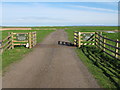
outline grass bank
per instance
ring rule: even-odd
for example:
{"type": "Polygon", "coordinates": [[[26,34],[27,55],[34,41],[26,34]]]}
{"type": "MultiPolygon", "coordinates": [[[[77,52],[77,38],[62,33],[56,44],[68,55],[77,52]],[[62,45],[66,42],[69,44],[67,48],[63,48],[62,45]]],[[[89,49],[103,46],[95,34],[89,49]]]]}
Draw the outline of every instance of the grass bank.
{"type": "MultiPolygon", "coordinates": [[[[3,51],[2,58],[2,66],[4,72],[4,69],[10,65],[12,63],[20,60],[28,53],[34,49],[30,49],[23,47],[25,46],[20,46],[22,47],[17,47],[13,49],[5,51],[4,53],[3,51]]],[[[55,30],[37,30],[36,29],[37,35],[37,43],[39,43],[49,34],[55,30]]],[[[8,30],[9,31],[2,31],[2,38],[4,39],[8,34],[8,32],[32,32],[36,30],[8,30]]]]}
{"type": "MultiPolygon", "coordinates": [[[[119,78],[120,78],[119,72],[120,72],[119,68],[120,62],[118,62],[118,61],[108,57],[100,50],[96,48],[95,47],[95,46],[90,47],[89,45],[89,47],[85,46],[87,47],[83,46],[85,47],[79,48],[81,49],[77,48],[75,50],[79,57],[85,65],[92,74],[97,81],[99,85],[103,88],[119,88],[120,86],[120,82],[119,78]]],[[[77,28],[73,29],[75,28],[67,29],[66,31],[68,34],[68,38],[72,43],[73,41],[73,36],[74,38],[73,33],[74,31],[89,32],[103,30],[103,31],[107,29],[107,30],[111,30],[111,28],[110,27],[106,27],[105,29],[102,27],[90,27],[90,29],[87,28],[89,27],[87,27],[83,29],[83,27],[81,28],[77,28]],[[101,28],[103,29],[100,29],[101,28]]],[[[116,39],[119,37],[115,35],[119,35],[117,34],[111,33],[110,35],[108,34],[104,34],[108,37],[112,39],[116,39]]],[[[111,27],[114,28],[115,30],[115,27],[111,27]]]]}

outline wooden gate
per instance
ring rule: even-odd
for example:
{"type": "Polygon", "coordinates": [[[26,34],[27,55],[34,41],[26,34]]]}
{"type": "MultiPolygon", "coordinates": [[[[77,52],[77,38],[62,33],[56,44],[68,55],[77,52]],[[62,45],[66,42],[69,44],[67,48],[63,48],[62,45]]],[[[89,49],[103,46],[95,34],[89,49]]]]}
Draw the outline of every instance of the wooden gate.
{"type": "Polygon", "coordinates": [[[115,40],[110,39],[105,36],[102,35],[102,32],[79,32],[75,31],[74,34],[74,45],[80,48],[81,46],[88,45],[89,46],[90,45],[94,45],[104,52],[105,53],[110,56],[116,59],[119,59],[120,61],[120,43],[119,39],[115,40]]]}
{"type": "Polygon", "coordinates": [[[36,39],[37,39],[36,36],[36,30],[35,32],[23,33],[17,33],[11,32],[7,34],[9,34],[6,38],[1,41],[1,47],[0,45],[1,51],[2,52],[8,49],[9,50],[10,49],[14,49],[14,46],[19,45],[24,45],[28,48],[31,48],[35,46],[37,42],[36,39]]]}
{"type": "Polygon", "coordinates": [[[12,48],[14,48],[14,46],[19,45],[27,45],[25,46],[31,48],[34,47],[36,44],[36,32],[22,33],[13,33],[12,31],[11,35],[12,33],[12,48]],[[21,35],[21,39],[20,37],[21,35]],[[23,36],[22,37],[22,35],[23,35],[23,36]]]}
{"type": "Polygon", "coordinates": [[[75,31],[74,34],[74,45],[78,47],[81,47],[83,45],[95,45],[95,32],[79,32],[75,31]]]}

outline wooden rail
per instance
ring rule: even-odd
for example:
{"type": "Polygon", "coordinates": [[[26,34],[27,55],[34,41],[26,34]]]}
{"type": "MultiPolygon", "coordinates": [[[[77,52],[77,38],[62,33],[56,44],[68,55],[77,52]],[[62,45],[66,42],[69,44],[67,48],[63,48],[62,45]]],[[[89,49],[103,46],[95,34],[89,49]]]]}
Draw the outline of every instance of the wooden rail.
{"type": "Polygon", "coordinates": [[[13,46],[20,45],[27,45],[28,42],[28,47],[31,48],[35,46],[37,42],[36,39],[36,30],[35,32],[23,33],[12,33],[14,32],[9,33],[9,35],[4,39],[0,41],[2,43],[0,47],[1,51],[2,52],[8,49],[9,51],[9,49],[13,49],[15,47],[13,46]],[[25,40],[21,41],[17,40],[16,35],[19,34],[26,34],[28,38],[26,39],[28,40],[25,40]]]}
{"type": "Polygon", "coordinates": [[[99,48],[105,53],[110,56],[116,59],[119,59],[120,61],[120,42],[117,38],[117,40],[110,39],[102,35],[102,32],[97,33],[99,32],[79,32],[75,31],[74,34],[74,45],[80,48],[81,46],[86,45],[94,45],[99,48]],[[91,34],[91,36],[86,40],[83,39],[85,38],[84,35],[87,34],[91,34]]]}
{"type": "Polygon", "coordinates": [[[96,46],[101,49],[103,49],[101,50],[107,54],[112,57],[120,60],[120,49],[119,44],[120,46],[120,42],[117,38],[117,40],[114,40],[107,38],[106,37],[101,35],[97,32],[95,34],[96,41],[95,39],[96,42],[96,46]],[[111,41],[111,43],[108,42],[111,41]],[[113,46],[113,44],[114,44],[114,45],[113,46]]]}
{"type": "Polygon", "coordinates": [[[2,52],[6,50],[7,49],[11,49],[11,45],[12,41],[11,36],[13,35],[8,35],[5,39],[1,40],[1,48],[0,46],[1,51],[0,52],[2,52]]]}

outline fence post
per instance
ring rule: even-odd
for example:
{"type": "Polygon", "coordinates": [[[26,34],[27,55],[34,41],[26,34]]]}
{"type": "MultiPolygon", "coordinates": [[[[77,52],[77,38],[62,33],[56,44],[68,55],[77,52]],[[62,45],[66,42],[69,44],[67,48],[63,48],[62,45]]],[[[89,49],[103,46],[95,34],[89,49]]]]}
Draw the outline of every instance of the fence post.
{"type": "MultiPolygon", "coordinates": [[[[101,41],[100,42],[101,45],[100,46],[101,50],[102,49],[104,48],[101,46],[102,44],[101,40],[102,42],[102,37],[100,37],[99,37],[101,41]]],[[[102,32],[100,32],[100,35],[102,36],[102,32]]]]}
{"type": "Polygon", "coordinates": [[[94,45],[95,45],[95,32],[92,34],[94,34],[94,38],[93,36],[94,40],[93,39],[94,43],[91,44],[94,45]]]}
{"type": "Polygon", "coordinates": [[[31,34],[33,33],[29,32],[29,48],[32,48],[32,46],[31,43],[32,45],[31,40],[31,34]]]}
{"type": "MultiPolygon", "coordinates": [[[[10,44],[11,42],[11,46],[7,49],[10,50],[12,47],[12,41],[11,36],[8,38],[8,41],[11,41],[7,44],[10,44]]],[[[11,35],[11,34],[12,33],[8,32],[8,36],[11,35]]]]}
{"type": "Polygon", "coordinates": [[[81,32],[78,32],[78,46],[80,49],[81,45],[81,32]]]}
{"type": "Polygon", "coordinates": [[[35,44],[36,40],[35,36],[36,32],[33,32],[33,46],[37,45],[35,44]]]}
{"type": "Polygon", "coordinates": [[[32,32],[32,46],[34,47],[35,42],[34,41],[34,37],[35,33],[34,35],[35,32],[32,32]]]}
{"type": "Polygon", "coordinates": [[[31,44],[33,48],[34,46],[34,32],[32,32],[31,35],[31,44]]]}
{"type": "Polygon", "coordinates": [[[74,45],[76,45],[76,34],[74,30],[74,45]]]}
{"type": "Polygon", "coordinates": [[[13,32],[11,32],[11,36],[12,42],[11,40],[12,44],[12,49],[14,49],[14,44],[13,39],[14,41],[14,36],[13,32]]]}
{"type": "Polygon", "coordinates": [[[35,46],[37,42],[36,32],[35,30],[35,46]]]}
{"type": "Polygon", "coordinates": [[[100,39],[101,41],[101,37],[99,36],[100,34],[101,36],[101,32],[98,32],[99,35],[98,35],[98,42],[99,42],[98,46],[101,50],[101,46],[100,43],[101,45],[100,39]]]}
{"type": "Polygon", "coordinates": [[[99,33],[95,32],[95,43],[96,49],[98,44],[97,41],[98,35],[97,34],[99,33]]]}
{"type": "MultiPolygon", "coordinates": [[[[103,38],[103,43],[104,41],[103,46],[106,47],[106,43],[105,45],[106,41],[106,39],[103,38]]],[[[105,47],[104,49],[103,47],[103,51],[106,51],[105,47]]],[[[105,35],[104,37],[106,37],[105,35]]]]}
{"type": "Polygon", "coordinates": [[[77,39],[78,35],[76,30],[74,33],[74,45],[77,46],[77,39]]]}
{"type": "MultiPolygon", "coordinates": [[[[118,48],[119,47],[119,43],[117,42],[116,43],[116,47],[118,48]]],[[[117,54],[114,55],[116,56],[114,57],[119,58],[119,55],[117,54]]],[[[116,53],[120,52],[118,51],[120,50],[116,49],[116,53]]],[[[118,42],[120,40],[117,39],[118,42]]]]}

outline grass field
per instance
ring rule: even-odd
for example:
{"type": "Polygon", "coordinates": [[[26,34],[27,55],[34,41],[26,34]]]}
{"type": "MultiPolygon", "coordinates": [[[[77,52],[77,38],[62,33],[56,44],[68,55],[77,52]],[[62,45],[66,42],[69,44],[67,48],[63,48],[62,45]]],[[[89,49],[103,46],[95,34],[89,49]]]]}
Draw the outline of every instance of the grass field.
{"type": "MultiPolygon", "coordinates": [[[[3,70],[12,63],[17,61],[21,59],[28,53],[34,49],[30,49],[23,47],[25,46],[20,46],[22,47],[17,47],[13,49],[5,51],[4,53],[3,51],[2,58],[2,66],[3,70]]],[[[40,30],[38,31],[37,29],[37,43],[41,42],[47,35],[54,31],[55,30],[40,30]]],[[[7,31],[2,31],[2,38],[4,39],[8,34],[8,32],[32,32],[36,30],[9,30],[7,31]]]]}
{"type": "MultiPolygon", "coordinates": [[[[87,66],[89,70],[97,80],[101,87],[106,88],[119,88],[120,86],[120,82],[119,77],[120,79],[119,72],[120,72],[119,68],[120,62],[117,60],[115,60],[112,58],[107,57],[103,52],[94,46],[85,46],[79,49],[80,48],[77,48],[75,49],[78,55],[85,65],[87,66]]],[[[73,42],[74,35],[73,32],[76,31],[87,32],[91,32],[95,31],[95,32],[99,31],[114,30],[118,28],[116,27],[72,27],[74,28],[70,28],[65,31],[68,33],[68,37],[71,42],[73,42]]],[[[118,39],[118,33],[104,33],[104,35],[111,39],[115,39],[114,40],[118,39]]]]}

